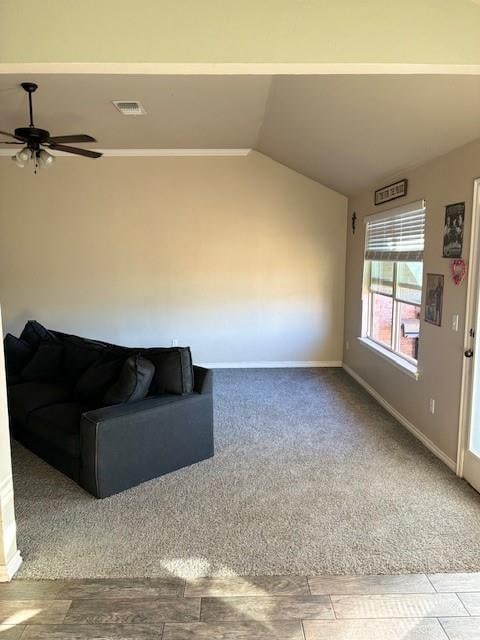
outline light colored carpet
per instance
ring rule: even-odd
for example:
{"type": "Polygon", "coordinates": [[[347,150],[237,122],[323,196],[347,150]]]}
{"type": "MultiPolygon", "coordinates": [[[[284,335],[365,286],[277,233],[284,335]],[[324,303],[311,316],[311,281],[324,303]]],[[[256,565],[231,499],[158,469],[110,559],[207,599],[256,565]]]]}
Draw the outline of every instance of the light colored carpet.
{"type": "Polygon", "coordinates": [[[435,571],[480,570],[480,496],[438,461],[340,369],[273,369],[267,370],[226,370],[215,372],[216,457],[104,500],[97,500],[18,444],[13,447],[19,546],[25,561],[19,576],[26,578],[179,576],[184,577],[242,574],[365,574],[435,571]]]}

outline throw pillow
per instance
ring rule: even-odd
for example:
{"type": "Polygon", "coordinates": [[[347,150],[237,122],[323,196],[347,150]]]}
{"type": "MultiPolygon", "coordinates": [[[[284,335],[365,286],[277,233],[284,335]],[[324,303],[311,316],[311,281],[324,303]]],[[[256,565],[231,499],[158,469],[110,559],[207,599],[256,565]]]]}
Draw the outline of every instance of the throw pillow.
{"type": "Polygon", "coordinates": [[[116,359],[107,361],[98,361],[88,368],[81,376],[77,382],[74,391],[74,395],[82,402],[90,406],[95,407],[101,406],[103,397],[107,389],[117,380],[124,361],[123,359],[116,359]]]}
{"type": "Polygon", "coordinates": [[[61,378],[63,359],[63,346],[60,344],[46,342],[41,344],[32,358],[22,370],[20,375],[23,381],[52,381],[61,378]]]}
{"type": "Polygon", "coordinates": [[[193,391],[194,383],[194,374],[191,353],[189,347],[177,347],[167,348],[154,347],[152,348],[142,349],[140,353],[153,362],[155,366],[155,374],[151,384],[149,395],[168,394],[188,394],[193,391]]]}
{"type": "Polygon", "coordinates": [[[18,374],[27,364],[31,358],[34,352],[33,347],[23,340],[17,338],[11,334],[6,334],[4,342],[5,363],[8,377],[18,374]]]}
{"type": "Polygon", "coordinates": [[[19,338],[34,347],[38,347],[41,342],[57,342],[57,338],[49,331],[38,322],[34,320],[29,320],[26,324],[19,338]]]}
{"type": "Polygon", "coordinates": [[[115,383],[111,385],[105,394],[104,399],[104,405],[109,406],[115,404],[137,401],[146,397],[155,372],[155,367],[151,361],[139,355],[135,355],[128,358],[123,365],[119,377],[115,383]]]}

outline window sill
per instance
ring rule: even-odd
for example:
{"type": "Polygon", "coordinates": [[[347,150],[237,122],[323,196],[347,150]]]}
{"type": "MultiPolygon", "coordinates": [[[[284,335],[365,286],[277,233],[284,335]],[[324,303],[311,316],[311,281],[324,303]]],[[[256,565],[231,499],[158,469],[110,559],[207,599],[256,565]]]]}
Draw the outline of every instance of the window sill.
{"type": "Polygon", "coordinates": [[[359,337],[358,339],[360,343],[384,359],[388,361],[402,372],[416,380],[419,378],[419,372],[417,366],[405,360],[399,356],[386,349],[383,348],[379,345],[365,337],[359,337]]]}

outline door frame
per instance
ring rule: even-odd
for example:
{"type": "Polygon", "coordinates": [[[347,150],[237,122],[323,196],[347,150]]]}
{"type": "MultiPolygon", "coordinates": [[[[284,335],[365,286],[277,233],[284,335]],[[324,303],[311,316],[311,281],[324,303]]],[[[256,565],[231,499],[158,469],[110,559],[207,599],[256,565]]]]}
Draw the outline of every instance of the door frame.
{"type": "MultiPolygon", "coordinates": [[[[11,580],[22,564],[22,557],[17,547],[13,479],[12,471],[10,430],[9,428],[6,377],[3,345],[0,342],[0,583],[11,580]]],[[[0,307],[0,334],[2,334],[2,320],[0,307]]]]}
{"type": "MultiPolygon", "coordinates": [[[[473,188],[473,196],[471,218],[471,225],[467,280],[467,293],[463,350],[474,348],[474,357],[476,356],[475,339],[470,336],[470,329],[476,326],[477,314],[477,307],[480,314],[480,250],[476,248],[480,246],[480,178],[475,178],[473,188]]],[[[463,478],[465,453],[468,444],[468,440],[470,424],[470,402],[474,368],[472,359],[464,357],[462,367],[461,394],[459,421],[456,474],[463,478]]]]}

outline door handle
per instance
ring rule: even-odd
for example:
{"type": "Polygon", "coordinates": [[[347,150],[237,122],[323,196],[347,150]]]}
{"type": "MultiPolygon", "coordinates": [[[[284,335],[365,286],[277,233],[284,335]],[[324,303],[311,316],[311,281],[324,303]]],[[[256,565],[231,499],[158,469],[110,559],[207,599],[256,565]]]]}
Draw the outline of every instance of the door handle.
{"type": "Polygon", "coordinates": [[[473,357],[473,350],[471,349],[469,349],[465,351],[464,354],[465,357],[469,358],[473,357]]]}

